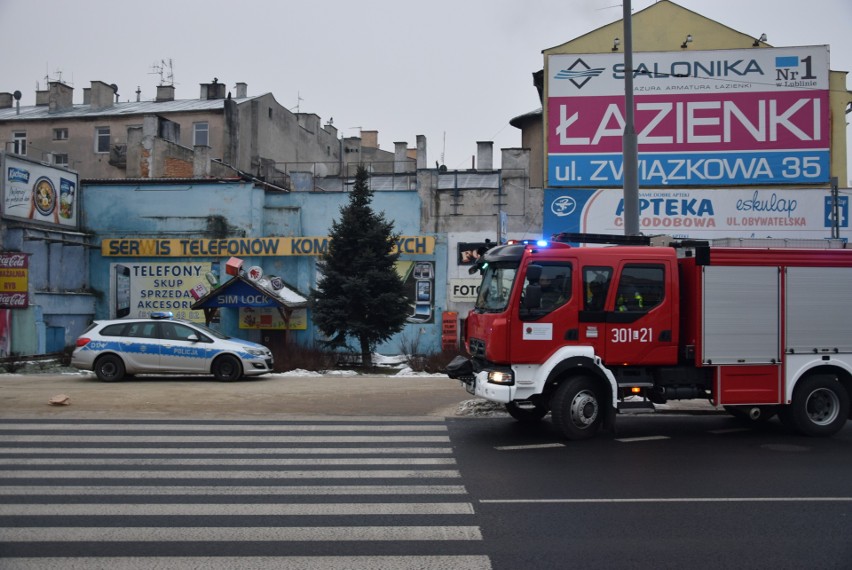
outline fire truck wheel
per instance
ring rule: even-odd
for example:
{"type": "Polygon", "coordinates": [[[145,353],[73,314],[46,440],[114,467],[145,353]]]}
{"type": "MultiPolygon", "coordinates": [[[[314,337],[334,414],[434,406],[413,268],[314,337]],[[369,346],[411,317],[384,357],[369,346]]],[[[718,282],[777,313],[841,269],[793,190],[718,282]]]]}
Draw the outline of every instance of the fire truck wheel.
{"type": "Polygon", "coordinates": [[[833,375],[816,375],[801,380],[799,384],[795,389],[792,402],[781,415],[785,425],[789,425],[804,435],[813,436],[829,436],[838,432],[845,424],[848,418],[850,402],[848,393],[833,375]]]}
{"type": "Polygon", "coordinates": [[[505,407],[508,413],[516,420],[523,423],[534,423],[539,421],[550,411],[544,406],[529,403],[524,406],[519,406],[517,402],[510,402],[505,405],[505,407]]]}
{"type": "Polygon", "coordinates": [[[604,413],[600,391],[593,380],[587,377],[574,377],[561,382],[551,400],[552,420],[565,438],[573,440],[587,439],[596,435],[602,423],[604,413]]]}

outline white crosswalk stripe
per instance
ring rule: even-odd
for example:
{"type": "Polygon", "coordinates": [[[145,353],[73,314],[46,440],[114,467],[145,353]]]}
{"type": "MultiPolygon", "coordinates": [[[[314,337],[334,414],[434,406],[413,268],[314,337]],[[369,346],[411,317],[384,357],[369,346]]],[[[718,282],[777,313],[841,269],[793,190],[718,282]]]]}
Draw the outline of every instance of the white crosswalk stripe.
{"type": "Polygon", "coordinates": [[[445,423],[432,417],[368,420],[363,418],[309,419],[281,422],[255,420],[118,421],[102,420],[0,420],[0,568],[74,569],[79,568],[139,569],[232,568],[331,570],[346,568],[485,570],[491,567],[473,509],[454,459],[445,423]]]}

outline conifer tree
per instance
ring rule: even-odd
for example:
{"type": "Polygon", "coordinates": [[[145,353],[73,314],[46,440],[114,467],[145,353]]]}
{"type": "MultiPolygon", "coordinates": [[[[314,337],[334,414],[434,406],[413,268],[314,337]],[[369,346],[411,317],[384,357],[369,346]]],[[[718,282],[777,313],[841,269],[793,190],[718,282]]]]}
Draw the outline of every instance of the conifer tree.
{"type": "Polygon", "coordinates": [[[386,340],[402,329],[410,312],[410,303],[404,291],[403,282],[394,265],[400,254],[392,252],[399,236],[393,232],[393,223],[387,220],[383,213],[376,213],[371,206],[373,194],[368,185],[369,176],[364,166],[358,166],[349,203],[340,208],[340,219],[332,222],[327,253],[317,262],[322,275],[311,295],[313,323],[330,339],[330,344],[337,347],[345,346],[349,338],[357,340],[364,366],[372,366],[372,353],[378,343],[386,340]]]}

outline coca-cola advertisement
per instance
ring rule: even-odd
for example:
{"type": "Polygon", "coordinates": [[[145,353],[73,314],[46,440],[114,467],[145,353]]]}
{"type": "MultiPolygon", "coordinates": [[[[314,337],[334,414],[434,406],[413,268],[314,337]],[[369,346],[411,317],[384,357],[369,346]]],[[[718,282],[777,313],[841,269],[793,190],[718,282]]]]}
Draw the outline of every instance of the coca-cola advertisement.
{"type": "Polygon", "coordinates": [[[0,308],[28,308],[28,254],[16,252],[1,252],[0,257],[0,308]]]}

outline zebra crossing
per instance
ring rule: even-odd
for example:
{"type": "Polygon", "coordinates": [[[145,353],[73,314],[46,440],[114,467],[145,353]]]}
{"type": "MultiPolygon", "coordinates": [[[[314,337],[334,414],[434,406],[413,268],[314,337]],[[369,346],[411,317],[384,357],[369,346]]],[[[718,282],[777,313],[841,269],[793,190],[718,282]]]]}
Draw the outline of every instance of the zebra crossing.
{"type": "Polygon", "coordinates": [[[444,421],[433,417],[398,418],[329,418],[217,420],[0,419],[0,567],[7,569],[261,569],[432,569],[479,570],[491,568],[473,506],[462,483],[444,421]]]}

